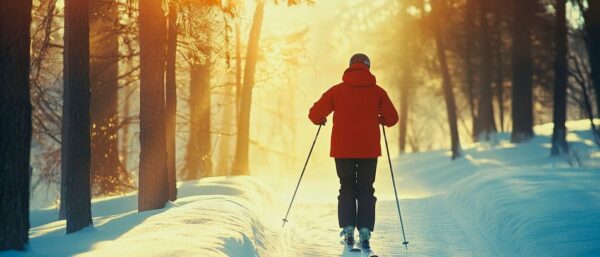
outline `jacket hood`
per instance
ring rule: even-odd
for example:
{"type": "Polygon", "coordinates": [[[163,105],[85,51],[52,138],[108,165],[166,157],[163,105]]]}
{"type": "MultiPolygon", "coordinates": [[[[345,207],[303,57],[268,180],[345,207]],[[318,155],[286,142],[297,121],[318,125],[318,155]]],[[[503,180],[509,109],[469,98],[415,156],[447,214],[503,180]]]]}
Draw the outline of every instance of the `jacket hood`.
{"type": "Polygon", "coordinates": [[[360,63],[355,63],[350,66],[344,73],[343,78],[342,77],[343,82],[351,86],[368,86],[376,84],[376,80],[375,76],[371,74],[368,67],[364,64],[360,63]]]}

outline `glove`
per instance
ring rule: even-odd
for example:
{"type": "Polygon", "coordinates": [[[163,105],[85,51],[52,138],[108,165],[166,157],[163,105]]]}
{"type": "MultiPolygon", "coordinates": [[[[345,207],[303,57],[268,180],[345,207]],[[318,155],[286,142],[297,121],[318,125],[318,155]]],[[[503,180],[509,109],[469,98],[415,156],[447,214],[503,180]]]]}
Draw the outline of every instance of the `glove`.
{"type": "Polygon", "coordinates": [[[384,117],[380,115],[379,118],[379,123],[383,125],[385,124],[384,121],[385,123],[384,117]]]}
{"type": "Polygon", "coordinates": [[[324,118],[321,123],[317,124],[320,125],[326,126],[325,125],[327,121],[327,120],[328,119],[324,118]]]}

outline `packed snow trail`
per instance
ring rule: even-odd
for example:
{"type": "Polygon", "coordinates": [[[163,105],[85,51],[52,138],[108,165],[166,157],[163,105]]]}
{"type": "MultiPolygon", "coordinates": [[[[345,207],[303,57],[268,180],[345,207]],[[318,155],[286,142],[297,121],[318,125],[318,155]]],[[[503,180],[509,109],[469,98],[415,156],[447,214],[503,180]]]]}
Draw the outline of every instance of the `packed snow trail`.
{"type": "MultiPolygon", "coordinates": [[[[403,240],[397,218],[395,203],[391,201],[383,201],[378,203],[378,209],[377,223],[371,241],[371,246],[379,256],[497,256],[492,243],[480,239],[485,238],[475,227],[462,225],[467,223],[463,221],[457,221],[444,206],[444,203],[438,196],[426,199],[401,201],[405,211],[406,221],[410,220],[411,229],[406,232],[410,244],[407,252],[402,244],[403,240]]],[[[355,253],[349,252],[341,244],[337,245],[336,235],[338,234],[336,204],[320,204],[316,205],[304,204],[297,207],[302,210],[295,219],[299,222],[294,228],[293,234],[298,236],[296,243],[291,245],[294,256],[360,256],[355,253]]]]}
{"type": "MultiPolygon", "coordinates": [[[[371,241],[371,246],[379,256],[502,256],[496,252],[494,242],[488,241],[475,224],[469,222],[463,218],[452,213],[444,196],[440,195],[414,199],[401,199],[401,206],[405,223],[407,239],[410,243],[407,251],[402,244],[403,240],[395,202],[387,192],[387,196],[377,202],[376,226],[371,241]]],[[[318,193],[324,198],[329,198],[332,202],[308,203],[299,203],[294,208],[289,218],[290,222],[286,227],[294,237],[290,246],[291,256],[360,256],[360,254],[350,252],[341,244],[337,243],[340,229],[338,227],[336,194],[327,189],[327,193],[318,193]]],[[[385,191],[385,185],[391,190],[391,183],[389,178],[389,169],[380,162],[376,187],[376,191],[380,188],[385,191]]],[[[316,189],[306,186],[305,190],[314,190],[310,194],[318,194],[316,189]]],[[[337,184],[332,184],[334,190],[337,184]]]]}

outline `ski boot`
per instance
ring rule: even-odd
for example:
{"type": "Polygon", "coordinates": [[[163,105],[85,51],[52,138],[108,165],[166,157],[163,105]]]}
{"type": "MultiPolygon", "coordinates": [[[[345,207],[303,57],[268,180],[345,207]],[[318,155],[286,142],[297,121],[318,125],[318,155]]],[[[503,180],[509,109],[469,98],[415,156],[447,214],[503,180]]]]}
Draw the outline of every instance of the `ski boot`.
{"type": "Polygon", "coordinates": [[[370,245],[369,242],[371,235],[371,233],[369,229],[367,228],[363,228],[359,229],[359,243],[361,248],[364,249],[370,249],[370,245]]]}
{"type": "Polygon", "coordinates": [[[340,237],[344,236],[343,240],[346,245],[350,247],[352,247],[354,244],[355,243],[354,238],[354,233],[355,227],[350,225],[343,228],[343,229],[340,233],[340,237]]]}

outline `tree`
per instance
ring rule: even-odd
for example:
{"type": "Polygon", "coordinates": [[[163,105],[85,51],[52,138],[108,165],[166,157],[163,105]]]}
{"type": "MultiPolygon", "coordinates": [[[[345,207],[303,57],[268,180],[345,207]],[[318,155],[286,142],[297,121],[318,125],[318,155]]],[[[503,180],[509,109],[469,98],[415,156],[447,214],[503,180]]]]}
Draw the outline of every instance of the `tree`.
{"type": "Polygon", "coordinates": [[[0,226],[0,251],[7,250],[23,250],[28,242],[29,218],[30,152],[32,130],[29,74],[30,56],[30,31],[32,4],[32,0],[9,0],[0,6],[0,35],[4,35],[0,39],[0,121],[0,171],[0,214],[2,226],[0,226]]]}
{"type": "Polygon", "coordinates": [[[407,126],[409,111],[409,105],[411,89],[413,82],[413,71],[412,67],[413,63],[411,61],[405,60],[403,71],[402,80],[400,86],[400,99],[399,132],[399,152],[404,153],[406,149],[406,142],[407,126]]]}
{"type": "Polygon", "coordinates": [[[187,180],[197,179],[210,176],[212,171],[211,140],[211,91],[210,74],[211,70],[210,57],[207,57],[203,63],[190,63],[190,94],[188,102],[190,109],[190,117],[189,126],[190,128],[189,137],[186,148],[185,164],[183,168],[184,178],[187,180]]]}
{"type": "Polygon", "coordinates": [[[243,80],[243,84],[241,96],[240,112],[237,125],[237,136],[236,151],[233,169],[232,171],[233,175],[245,175],[249,174],[249,140],[250,118],[252,95],[252,91],[254,84],[254,77],[258,55],[260,35],[263,21],[265,3],[264,0],[259,0],[256,7],[250,32],[249,41],[246,58],[243,80]]]}
{"type": "MultiPolygon", "coordinates": [[[[215,144],[218,144],[218,157],[215,169],[215,176],[228,176],[231,171],[231,156],[236,153],[233,151],[232,142],[235,142],[235,133],[224,132],[223,130],[235,129],[234,125],[239,115],[239,109],[241,96],[242,80],[242,64],[241,47],[242,49],[241,36],[240,19],[236,18],[233,22],[234,43],[233,47],[234,51],[235,68],[232,72],[235,78],[235,83],[227,87],[224,100],[227,102],[231,102],[234,104],[225,104],[221,113],[221,131],[217,136],[215,144]]],[[[241,12],[236,15],[242,16],[241,12]]]]}
{"type": "Polygon", "coordinates": [[[235,75],[236,79],[236,86],[235,84],[236,92],[236,118],[239,118],[240,112],[241,101],[242,85],[242,68],[241,45],[241,36],[240,21],[236,18],[235,27],[235,53],[236,71],[235,75]]]}
{"type": "Polygon", "coordinates": [[[88,10],[89,6],[88,0],[65,0],[64,67],[64,79],[61,154],[61,168],[62,172],[61,181],[61,198],[64,203],[64,211],[67,223],[66,229],[68,233],[73,233],[92,224],[91,213],[90,165],[91,161],[90,116],[90,82],[89,13],[81,10],[88,10]]]}
{"type": "MultiPolygon", "coordinates": [[[[489,37],[491,50],[492,82],[492,96],[496,97],[498,112],[498,127],[497,127],[494,119],[492,123],[494,131],[500,131],[504,132],[505,116],[505,102],[504,83],[506,74],[505,70],[509,69],[510,65],[505,62],[505,56],[509,46],[504,42],[503,38],[505,37],[508,23],[506,18],[510,17],[507,6],[504,3],[495,1],[487,1],[488,19],[490,23],[490,35],[489,37]]],[[[492,107],[492,120],[493,119],[495,113],[492,107]]]]}
{"type": "Polygon", "coordinates": [[[582,107],[584,111],[587,115],[594,138],[595,143],[600,147],[600,130],[598,130],[594,122],[594,115],[593,111],[592,102],[589,98],[589,93],[591,90],[591,86],[589,82],[584,78],[586,76],[583,70],[582,58],[576,55],[569,55],[569,59],[574,64],[569,68],[573,67],[569,71],[569,76],[572,77],[575,84],[579,85],[581,92],[581,97],[582,107]]]}
{"type": "Polygon", "coordinates": [[[452,83],[446,58],[444,39],[442,33],[441,22],[440,20],[445,9],[444,0],[435,0],[432,7],[432,11],[435,42],[440,70],[442,74],[442,87],[446,104],[447,115],[448,119],[451,139],[451,143],[452,159],[455,159],[461,156],[461,150],[457,124],[456,107],[452,83]]]}
{"type": "Polygon", "coordinates": [[[166,105],[165,109],[166,113],[166,133],[167,155],[167,176],[168,182],[169,200],[173,201],[176,200],[177,193],[176,184],[176,114],[177,110],[176,77],[177,30],[177,22],[178,8],[174,0],[169,2],[168,25],[166,63],[166,81],[165,83],[166,105]]]}
{"type": "MultiPolygon", "coordinates": [[[[402,63],[401,67],[402,75],[399,87],[400,94],[399,123],[399,152],[404,153],[406,150],[406,141],[407,137],[409,116],[411,107],[416,102],[414,97],[415,91],[414,85],[415,81],[414,74],[416,67],[419,63],[421,54],[417,54],[423,51],[423,48],[421,42],[423,42],[424,34],[421,28],[425,19],[424,0],[420,0],[416,3],[419,7],[421,14],[419,17],[415,17],[406,13],[402,16],[403,19],[400,34],[404,35],[413,33],[419,36],[409,40],[404,40],[402,55],[402,63]]],[[[412,152],[416,151],[413,147],[412,152]]],[[[405,8],[409,7],[401,7],[405,8]]]]}
{"type": "Polygon", "coordinates": [[[477,132],[476,139],[489,140],[489,135],[495,131],[491,84],[492,61],[491,46],[489,34],[488,13],[488,0],[479,0],[479,14],[480,28],[479,32],[480,38],[480,56],[481,60],[480,75],[480,82],[477,118],[477,132]]]}
{"type": "Polygon", "coordinates": [[[512,55],[512,109],[513,125],[511,141],[517,143],[525,141],[533,137],[532,85],[532,64],[531,41],[530,28],[531,30],[531,13],[533,0],[513,0],[514,9],[512,55]]]}
{"type": "Polygon", "coordinates": [[[92,132],[91,138],[92,146],[92,157],[91,168],[93,185],[97,194],[115,194],[121,192],[121,186],[129,184],[128,173],[119,161],[118,136],[118,118],[117,114],[119,85],[118,81],[119,71],[119,31],[117,25],[119,24],[118,3],[114,0],[97,0],[90,2],[90,52],[91,106],[92,132]]]}
{"type": "MultiPolygon", "coordinates": [[[[131,142],[131,128],[133,124],[139,121],[137,115],[133,115],[132,104],[137,104],[137,102],[132,100],[132,96],[139,92],[139,63],[134,58],[139,56],[139,50],[135,44],[139,42],[139,37],[137,13],[138,1],[129,1],[118,5],[125,9],[120,14],[120,25],[121,29],[120,36],[122,41],[120,48],[125,50],[125,56],[122,55],[120,69],[126,72],[119,76],[120,89],[126,93],[121,95],[122,113],[122,118],[119,124],[119,128],[122,129],[121,134],[119,138],[120,142],[120,161],[123,171],[129,174],[130,161],[130,155],[131,149],[135,149],[130,146],[131,142]]],[[[132,185],[130,180],[129,189],[136,190],[137,188],[132,185]]]]}
{"type": "Polygon", "coordinates": [[[188,121],[189,130],[184,159],[184,164],[181,172],[184,180],[194,180],[213,175],[212,150],[211,102],[212,86],[211,82],[212,64],[212,52],[214,47],[213,32],[215,28],[216,22],[214,21],[215,15],[219,10],[218,5],[210,3],[193,3],[186,6],[182,11],[184,17],[188,17],[188,19],[183,19],[182,27],[186,29],[185,36],[189,38],[190,43],[187,46],[187,56],[185,59],[189,66],[189,94],[186,99],[189,107],[188,121]]]}
{"type": "Polygon", "coordinates": [[[503,51],[502,39],[501,41],[502,36],[501,25],[497,14],[496,21],[496,36],[494,41],[495,43],[493,47],[493,53],[495,61],[495,91],[497,98],[498,105],[499,127],[500,131],[504,132],[504,75],[504,65],[502,49],[503,51]]]}
{"type": "Polygon", "coordinates": [[[163,208],[168,199],[167,166],[166,159],[167,151],[166,144],[165,111],[165,54],[166,22],[162,8],[162,0],[145,0],[139,2],[140,72],[140,144],[139,187],[138,210],[142,211],[163,208]]]}
{"type": "MultiPolygon", "coordinates": [[[[249,155],[250,133],[250,117],[252,102],[252,92],[255,80],[256,65],[258,60],[259,45],[262,26],[264,14],[265,0],[257,0],[257,4],[255,8],[252,25],[250,31],[249,40],[247,49],[243,79],[240,97],[240,101],[237,125],[237,133],[236,148],[232,172],[233,175],[249,175],[249,155]]],[[[310,4],[315,0],[289,0],[285,2],[290,6],[295,5],[305,2],[310,4]]],[[[273,1],[277,3],[280,1],[273,1]]]]}
{"type": "Polygon", "coordinates": [[[464,25],[465,35],[465,72],[467,91],[467,99],[469,104],[472,123],[473,138],[476,139],[479,135],[478,131],[477,126],[478,119],[476,113],[476,109],[474,95],[473,65],[472,62],[472,50],[474,47],[473,31],[474,27],[474,7],[473,0],[465,0],[465,21],[464,25]]]}
{"type": "Polygon", "coordinates": [[[566,102],[568,72],[567,61],[567,55],[568,51],[567,46],[566,4],[566,0],[556,0],[555,8],[556,12],[555,53],[555,64],[554,99],[553,118],[554,126],[552,138],[552,142],[551,155],[558,155],[568,151],[568,147],[566,139],[566,129],[565,124],[566,118],[567,100],[566,102]]]}
{"type": "MultiPolygon", "coordinates": [[[[582,0],[577,0],[580,9],[583,13],[585,23],[584,28],[586,36],[585,39],[588,52],[591,74],[592,83],[596,93],[596,106],[600,109],[600,14],[600,1],[594,0],[587,0],[588,9],[584,10],[582,0]]],[[[598,113],[598,117],[600,117],[600,111],[598,113]]]]}

